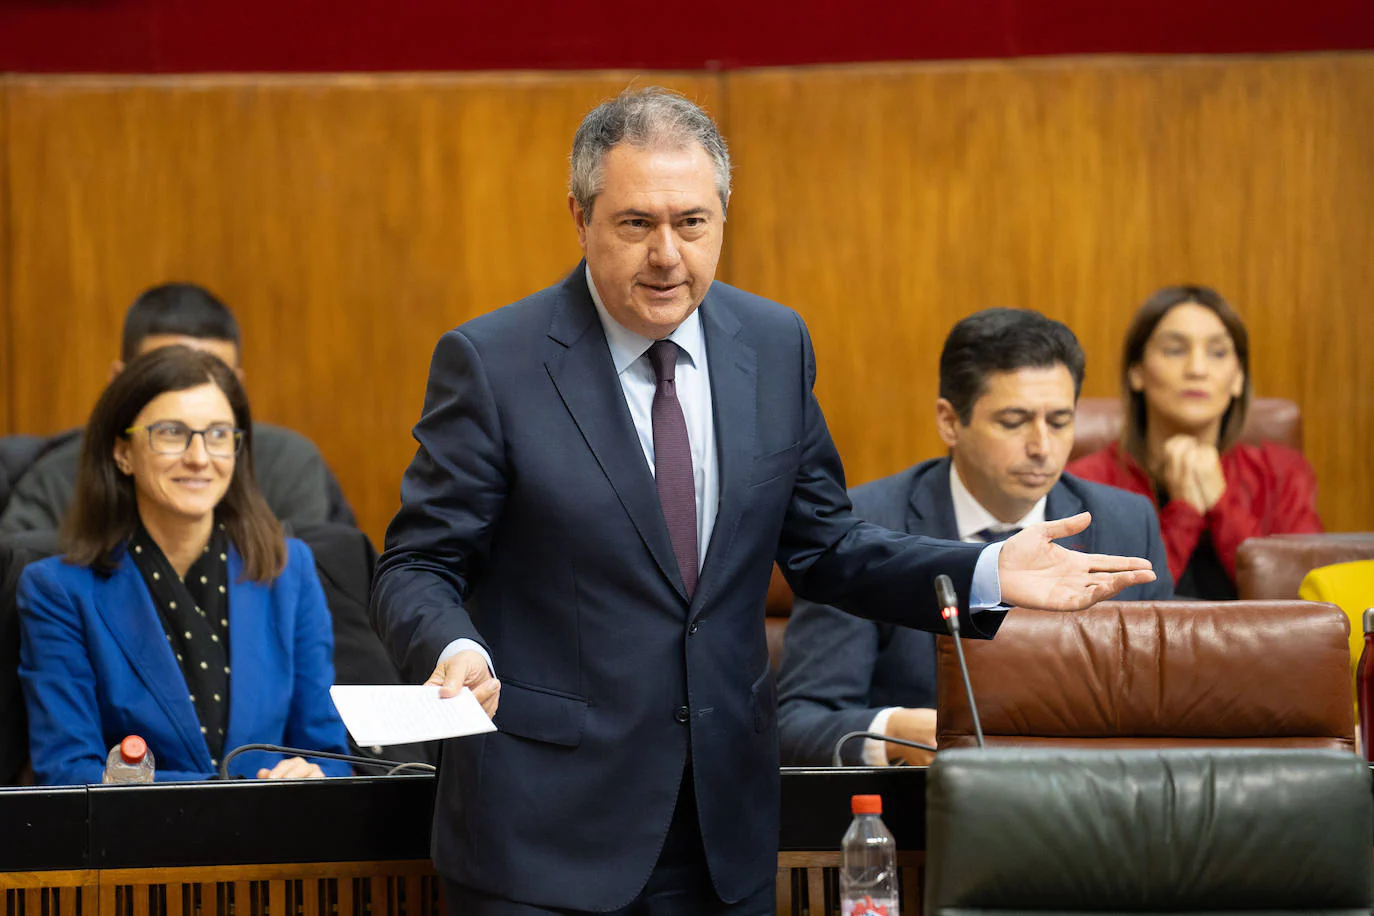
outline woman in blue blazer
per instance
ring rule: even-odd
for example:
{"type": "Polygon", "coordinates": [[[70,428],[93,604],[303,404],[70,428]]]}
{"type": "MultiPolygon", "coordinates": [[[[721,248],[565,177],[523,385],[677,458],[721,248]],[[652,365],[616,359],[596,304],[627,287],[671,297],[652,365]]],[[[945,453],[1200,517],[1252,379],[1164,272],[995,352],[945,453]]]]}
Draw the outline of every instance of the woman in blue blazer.
{"type": "MultiPolygon", "coordinates": [[[[82,784],[100,782],[108,750],[129,734],[141,735],[155,755],[157,780],[194,780],[214,777],[223,756],[244,743],[269,743],[347,753],[345,731],[328,693],[333,680],[331,620],[308,547],[285,537],[253,480],[250,407],[235,373],[214,356],[181,345],[160,348],[131,361],[103,393],[87,425],[76,492],[63,532],[65,555],[29,565],[20,580],[21,678],[28,712],[32,766],[40,784],[82,784]]],[[[347,765],[251,752],[233,758],[231,774],[264,778],[293,778],[348,774],[347,765]]]]}

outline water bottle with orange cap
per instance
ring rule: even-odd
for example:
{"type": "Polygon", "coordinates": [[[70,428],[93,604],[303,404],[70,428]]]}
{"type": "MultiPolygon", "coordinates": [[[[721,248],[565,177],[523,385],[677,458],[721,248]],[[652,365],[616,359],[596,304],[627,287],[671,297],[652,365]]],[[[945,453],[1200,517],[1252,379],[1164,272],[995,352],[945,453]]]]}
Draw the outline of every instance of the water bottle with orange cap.
{"type": "Polygon", "coordinates": [[[135,735],[130,735],[110,749],[102,779],[103,784],[137,784],[154,782],[155,767],[153,754],[142,737],[135,735]]]}
{"type": "Polygon", "coordinates": [[[850,807],[854,817],[842,841],[842,864],[840,876],[841,916],[898,916],[899,906],[895,840],[882,820],[882,800],[880,795],[853,795],[850,807]]]}

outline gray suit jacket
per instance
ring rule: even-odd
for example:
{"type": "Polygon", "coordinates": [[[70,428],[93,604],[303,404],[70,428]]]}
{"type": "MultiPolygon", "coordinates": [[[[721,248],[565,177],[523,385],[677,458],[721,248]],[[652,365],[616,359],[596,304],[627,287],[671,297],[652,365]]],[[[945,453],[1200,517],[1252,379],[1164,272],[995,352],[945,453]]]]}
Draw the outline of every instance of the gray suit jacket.
{"type": "MultiPolygon", "coordinates": [[[[787,627],[779,679],[781,759],[784,765],[828,766],[835,742],[846,733],[867,729],[878,712],[887,707],[932,708],[936,698],[935,636],[931,633],[862,619],[826,605],[798,599],[787,627]]],[[[1063,542],[1065,546],[1087,552],[1146,557],[1155,566],[1157,581],[1128,589],[1117,596],[1121,600],[1159,600],[1172,598],[1172,582],[1154,508],[1141,496],[1064,474],[1048,495],[1045,514],[1050,521],[1090,510],[1094,521],[1085,532],[1063,542]]],[[[857,516],[880,525],[909,533],[953,539],[958,535],[949,481],[949,458],[929,460],[896,474],[855,488],[850,493],[857,516]]],[[[842,750],[845,763],[861,765],[863,740],[853,739],[842,750]]]]}

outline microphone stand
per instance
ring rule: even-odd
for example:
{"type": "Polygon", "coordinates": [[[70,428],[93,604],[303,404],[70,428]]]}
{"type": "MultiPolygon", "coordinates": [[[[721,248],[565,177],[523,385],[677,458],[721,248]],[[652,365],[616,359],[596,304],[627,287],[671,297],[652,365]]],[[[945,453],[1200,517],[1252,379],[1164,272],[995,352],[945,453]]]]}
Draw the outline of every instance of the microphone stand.
{"type": "Polygon", "coordinates": [[[980,749],[985,747],[984,737],[962,647],[958,611],[958,605],[952,581],[947,575],[941,574],[935,578],[935,587],[942,614],[954,643],[957,659],[970,709],[977,744],[980,749]]]}
{"type": "MultiPolygon", "coordinates": [[[[957,597],[950,577],[942,574],[936,577],[934,584],[942,616],[953,640],[966,696],[968,700],[978,748],[983,748],[985,743],[977,708],[972,689],[961,641],[957,597]]],[[[882,741],[936,753],[938,748],[930,745],[868,731],[855,731],[844,734],[835,744],[832,753],[832,766],[839,767],[843,765],[841,751],[846,742],[857,737],[882,741]]]]}

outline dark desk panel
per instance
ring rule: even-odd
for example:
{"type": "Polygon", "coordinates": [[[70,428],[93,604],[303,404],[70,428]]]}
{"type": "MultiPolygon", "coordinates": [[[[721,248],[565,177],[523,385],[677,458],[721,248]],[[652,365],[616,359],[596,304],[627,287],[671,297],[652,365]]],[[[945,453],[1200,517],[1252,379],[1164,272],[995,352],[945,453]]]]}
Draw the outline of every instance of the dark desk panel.
{"type": "Polygon", "coordinates": [[[247,780],[143,786],[89,786],[90,868],[167,867],[327,861],[389,861],[428,858],[435,780],[430,774],[409,776],[341,778],[284,782],[247,780]]]}
{"type": "Polygon", "coordinates": [[[58,788],[0,788],[0,871],[70,870],[89,868],[87,822],[88,804],[86,787],[62,787],[58,788]]]}
{"type": "MultiPolygon", "coordinates": [[[[435,777],[413,775],[281,782],[244,780],[135,786],[0,789],[0,828],[8,840],[0,845],[0,872],[92,868],[170,867],[324,861],[392,861],[428,858],[435,777]]],[[[924,848],[924,768],[783,769],[780,850],[836,850],[850,819],[850,795],[877,794],[884,796],[884,817],[903,850],[924,848]]]]}
{"type": "Polygon", "coordinates": [[[920,851],[925,849],[925,767],[849,768],[782,768],[780,851],[789,851],[838,849],[852,818],[850,799],[856,794],[875,794],[883,797],[883,818],[900,850],[920,851]]]}
{"type": "MultiPolygon", "coordinates": [[[[278,782],[251,780],[142,786],[97,786],[50,789],[0,789],[0,872],[322,862],[393,862],[427,859],[436,779],[427,775],[278,782]]],[[[837,851],[850,819],[850,796],[876,793],[884,798],[884,818],[902,851],[919,852],[925,849],[925,768],[783,769],[779,847],[782,852],[837,851]]]]}

